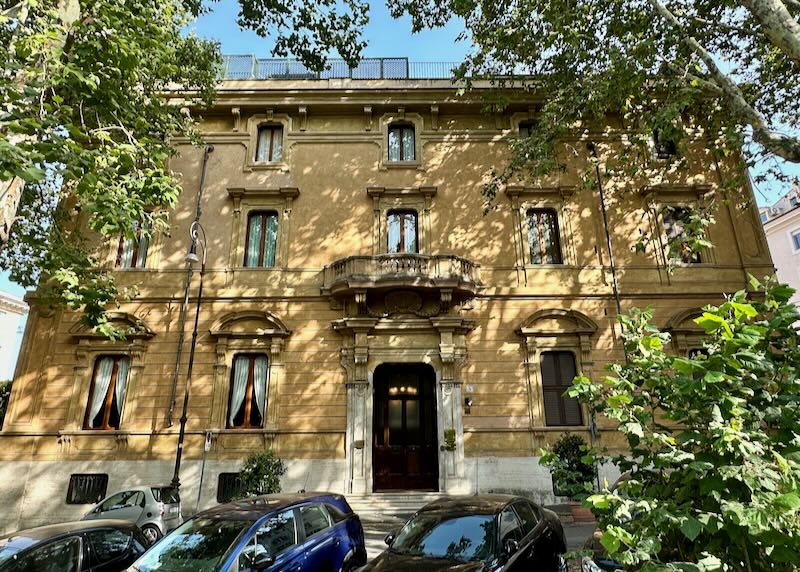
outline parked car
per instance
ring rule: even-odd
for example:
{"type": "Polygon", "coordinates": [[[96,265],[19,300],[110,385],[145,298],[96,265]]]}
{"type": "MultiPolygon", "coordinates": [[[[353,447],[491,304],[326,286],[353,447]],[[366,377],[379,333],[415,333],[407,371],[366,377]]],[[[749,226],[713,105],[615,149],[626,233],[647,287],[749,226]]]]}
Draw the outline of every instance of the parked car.
{"type": "Polygon", "coordinates": [[[567,566],[562,554],[566,551],[566,542],[562,526],[556,514],[524,498],[507,495],[479,495],[481,496],[443,498],[430,503],[415,513],[397,534],[389,534],[385,540],[389,548],[361,570],[368,571],[437,571],[528,572],[566,572],[567,566]]]}
{"type": "Polygon", "coordinates": [[[201,512],[167,535],[131,566],[129,572],[177,571],[196,572],[248,572],[268,569],[272,572],[306,571],[321,572],[352,571],[366,563],[366,554],[362,524],[342,495],[327,493],[296,493],[264,496],[223,504],[201,512]]]}
{"type": "Polygon", "coordinates": [[[136,525],[126,521],[110,520],[95,520],[64,523],[23,530],[0,537],[0,572],[119,572],[124,570],[134,561],[145,552],[148,544],[142,533],[136,525]]]}
{"type": "Polygon", "coordinates": [[[144,486],[132,487],[123,491],[112,494],[104,499],[82,518],[83,520],[104,519],[115,519],[124,520],[134,523],[139,527],[151,545],[168,532],[178,527],[182,523],[180,493],[175,486],[144,486]]]}

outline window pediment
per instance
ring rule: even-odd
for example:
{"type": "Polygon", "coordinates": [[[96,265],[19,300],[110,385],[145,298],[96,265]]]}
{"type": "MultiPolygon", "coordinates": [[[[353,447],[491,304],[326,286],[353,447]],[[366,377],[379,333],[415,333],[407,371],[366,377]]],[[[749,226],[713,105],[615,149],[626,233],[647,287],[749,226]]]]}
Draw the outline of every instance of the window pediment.
{"type": "MultiPolygon", "coordinates": [[[[108,312],[110,324],[118,329],[129,331],[126,338],[141,339],[149,339],[155,336],[155,333],[144,321],[132,314],[124,312],[108,312]]],[[[69,333],[75,338],[90,340],[107,339],[107,336],[97,332],[95,329],[83,323],[79,322],[70,327],[69,333]]]]}
{"type": "Polygon", "coordinates": [[[525,336],[548,335],[578,334],[593,335],[599,327],[591,318],[576,310],[555,309],[544,309],[536,312],[527,318],[515,332],[519,335],[525,336]]]}
{"type": "Polygon", "coordinates": [[[268,312],[250,311],[244,311],[226,315],[215,323],[210,330],[211,335],[218,338],[241,338],[274,337],[286,338],[292,333],[280,319],[268,312]]]}

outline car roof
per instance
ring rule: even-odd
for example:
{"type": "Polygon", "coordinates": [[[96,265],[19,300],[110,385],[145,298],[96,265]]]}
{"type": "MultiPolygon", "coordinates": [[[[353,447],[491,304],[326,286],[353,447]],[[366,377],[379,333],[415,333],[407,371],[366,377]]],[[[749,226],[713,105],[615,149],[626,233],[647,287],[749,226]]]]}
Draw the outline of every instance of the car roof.
{"type": "Polygon", "coordinates": [[[417,513],[434,512],[446,512],[480,514],[493,514],[499,512],[509,503],[517,500],[530,502],[529,500],[518,496],[503,494],[481,494],[483,495],[465,496],[443,497],[429,503],[420,509],[417,513]]]}
{"type": "Polygon", "coordinates": [[[273,494],[244,499],[218,505],[197,514],[197,517],[216,518],[221,518],[233,520],[254,520],[274,511],[281,510],[297,504],[314,500],[324,501],[326,499],[342,500],[342,496],[334,493],[322,492],[303,492],[297,493],[273,494]]]}
{"type": "Polygon", "coordinates": [[[105,528],[113,528],[136,529],[135,524],[123,520],[103,519],[83,521],[74,521],[25,529],[0,536],[0,540],[6,540],[10,543],[24,542],[26,545],[30,545],[63,535],[90,530],[105,528]]]}

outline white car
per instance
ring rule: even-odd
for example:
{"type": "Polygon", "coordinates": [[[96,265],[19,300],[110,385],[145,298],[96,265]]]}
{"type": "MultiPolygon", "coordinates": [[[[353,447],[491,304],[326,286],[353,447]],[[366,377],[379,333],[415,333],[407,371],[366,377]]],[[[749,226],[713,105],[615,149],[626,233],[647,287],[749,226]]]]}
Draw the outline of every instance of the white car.
{"type": "Polygon", "coordinates": [[[106,519],[113,519],[129,521],[137,525],[141,530],[148,542],[152,544],[167,533],[182,524],[180,495],[177,488],[169,485],[163,486],[144,486],[132,487],[123,491],[115,493],[105,498],[88,513],[81,520],[106,519]]]}

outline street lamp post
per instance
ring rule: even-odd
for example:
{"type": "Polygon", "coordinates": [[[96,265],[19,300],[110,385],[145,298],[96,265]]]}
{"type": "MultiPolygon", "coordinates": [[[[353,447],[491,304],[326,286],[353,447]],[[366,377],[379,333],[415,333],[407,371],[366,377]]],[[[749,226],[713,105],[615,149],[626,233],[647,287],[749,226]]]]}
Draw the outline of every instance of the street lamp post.
{"type": "Polygon", "coordinates": [[[195,309],[195,314],[189,355],[186,381],[181,415],[180,420],[179,432],[174,471],[171,483],[175,488],[180,488],[180,471],[187,418],[188,403],[192,379],[193,365],[198,334],[198,326],[206,262],[206,239],[205,232],[199,221],[195,220],[190,227],[191,243],[190,250],[186,257],[188,268],[187,286],[190,283],[195,263],[202,262],[199,274],[200,280],[195,309]],[[202,252],[202,258],[198,258],[197,251],[198,245],[202,252]]]}

